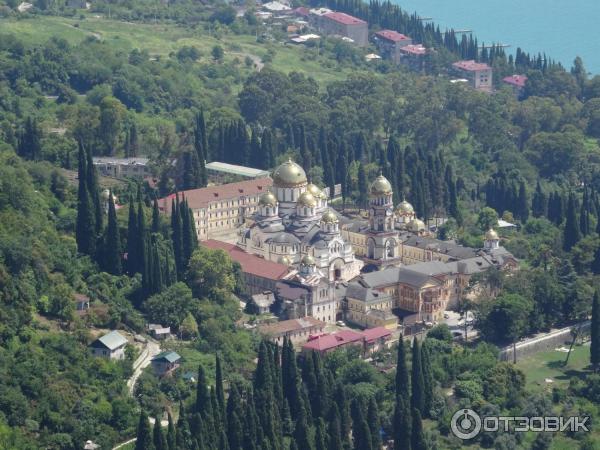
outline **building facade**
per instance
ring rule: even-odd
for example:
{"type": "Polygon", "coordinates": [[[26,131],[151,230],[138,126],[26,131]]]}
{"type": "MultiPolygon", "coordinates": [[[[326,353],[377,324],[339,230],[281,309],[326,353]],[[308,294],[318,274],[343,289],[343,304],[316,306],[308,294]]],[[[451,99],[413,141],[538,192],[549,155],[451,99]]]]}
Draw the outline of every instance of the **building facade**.
{"type": "Polygon", "coordinates": [[[326,35],[333,35],[351,39],[354,44],[360,47],[364,47],[368,45],[368,25],[366,21],[341,12],[335,12],[325,9],[320,9],[316,10],[310,10],[310,21],[315,28],[326,35]]]}
{"type": "Polygon", "coordinates": [[[117,331],[111,331],[111,332],[97,339],[91,343],[89,347],[92,355],[94,356],[112,360],[121,360],[125,358],[125,347],[127,344],[128,340],[117,331]]]}
{"type": "Polygon", "coordinates": [[[292,266],[306,279],[316,279],[325,278],[332,282],[351,279],[359,274],[364,263],[355,258],[352,246],[343,239],[340,228],[340,221],[336,212],[328,208],[327,195],[314,185],[308,183],[304,170],[297,164],[290,160],[277,167],[273,173],[273,181],[272,192],[268,192],[260,196],[257,211],[253,219],[254,223],[241,232],[237,245],[246,252],[257,255],[266,260],[292,266]]]}
{"type": "Polygon", "coordinates": [[[484,63],[479,63],[473,60],[466,60],[453,63],[452,66],[454,73],[458,76],[467,80],[470,86],[475,89],[486,92],[491,92],[493,88],[492,79],[492,68],[488,65],[484,63]]]}
{"type": "Polygon", "coordinates": [[[101,157],[93,157],[93,164],[100,175],[122,179],[127,178],[142,179],[152,174],[148,164],[150,159],[146,158],[123,158],[101,157]]]}
{"type": "MultiPolygon", "coordinates": [[[[259,197],[269,189],[272,184],[271,178],[266,177],[222,185],[184,191],[178,194],[180,199],[185,198],[193,214],[199,241],[216,238],[230,238],[245,224],[246,220],[252,217],[257,209],[259,197]]],[[[159,207],[162,212],[170,215],[175,197],[175,193],[159,200],[159,207]]]]}
{"type": "Polygon", "coordinates": [[[399,64],[401,60],[401,49],[404,47],[412,44],[412,39],[405,35],[392,30],[386,30],[388,29],[376,32],[373,37],[374,42],[383,57],[392,61],[396,64],[399,64]]]}

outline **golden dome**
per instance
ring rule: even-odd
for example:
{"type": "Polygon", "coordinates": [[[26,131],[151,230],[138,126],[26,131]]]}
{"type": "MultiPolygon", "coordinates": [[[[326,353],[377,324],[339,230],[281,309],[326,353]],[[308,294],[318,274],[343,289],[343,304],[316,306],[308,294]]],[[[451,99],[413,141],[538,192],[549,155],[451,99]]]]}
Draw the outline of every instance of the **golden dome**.
{"type": "Polygon", "coordinates": [[[397,207],[395,212],[399,215],[410,215],[414,214],[414,209],[412,205],[408,202],[404,199],[397,207]]]}
{"type": "Polygon", "coordinates": [[[311,266],[315,265],[315,262],[313,257],[309,255],[306,255],[302,258],[301,263],[302,265],[311,266]]]}
{"type": "Polygon", "coordinates": [[[491,228],[486,232],[485,237],[485,239],[488,240],[499,240],[499,236],[496,231],[492,228],[491,228]]]}
{"type": "Polygon", "coordinates": [[[325,223],[338,223],[339,221],[338,217],[337,216],[331,209],[326,209],[328,210],[324,212],[322,216],[321,221],[325,223]]]}
{"type": "Polygon", "coordinates": [[[288,257],[286,256],[282,256],[278,259],[278,263],[286,265],[290,265],[290,261],[288,257]]]}
{"type": "Polygon", "coordinates": [[[279,187],[297,187],[307,183],[307,179],[306,174],[302,167],[289,159],[274,170],[273,174],[274,186],[279,187]]]}
{"type": "Polygon", "coordinates": [[[275,207],[277,204],[277,200],[273,193],[269,191],[260,196],[259,201],[259,205],[275,207]]]}
{"type": "Polygon", "coordinates": [[[311,183],[307,185],[307,192],[309,192],[316,198],[321,198],[322,192],[317,186],[311,183]]]}
{"type": "Polygon", "coordinates": [[[371,185],[370,190],[371,195],[377,196],[378,195],[386,195],[392,193],[392,187],[389,181],[384,176],[380,174],[374,181],[371,185]]]}
{"type": "Polygon", "coordinates": [[[411,231],[416,232],[421,231],[426,229],[424,222],[419,219],[416,218],[411,220],[408,224],[408,229],[411,231]]]}
{"type": "Polygon", "coordinates": [[[310,192],[306,191],[300,195],[297,201],[297,205],[301,206],[312,207],[316,207],[317,205],[317,201],[313,195],[310,192]]]}

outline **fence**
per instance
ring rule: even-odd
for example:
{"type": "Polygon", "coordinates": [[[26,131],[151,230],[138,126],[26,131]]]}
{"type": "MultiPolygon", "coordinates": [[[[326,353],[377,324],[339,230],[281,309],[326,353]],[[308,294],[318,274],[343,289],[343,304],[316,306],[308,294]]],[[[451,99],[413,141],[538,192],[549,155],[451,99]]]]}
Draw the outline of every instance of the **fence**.
{"type": "MultiPolygon", "coordinates": [[[[516,353],[517,359],[542,351],[552,350],[558,347],[570,345],[573,338],[572,331],[579,325],[575,325],[551,332],[542,336],[534,338],[516,344],[516,353]]],[[[513,361],[513,346],[511,345],[502,349],[499,355],[499,359],[505,361],[513,361]]],[[[590,329],[590,322],[586,321],[580,324],[581,328],[579,337],[586,334],[584,333],[590,329]]]]}

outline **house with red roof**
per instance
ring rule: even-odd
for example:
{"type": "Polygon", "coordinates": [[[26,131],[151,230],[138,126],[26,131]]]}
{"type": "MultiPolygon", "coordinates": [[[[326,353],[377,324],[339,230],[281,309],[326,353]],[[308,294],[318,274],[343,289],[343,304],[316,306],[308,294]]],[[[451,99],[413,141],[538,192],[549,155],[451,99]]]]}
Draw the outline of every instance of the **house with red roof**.
{"type": "Polygon", "coordinates": [[[408,67],[413,70],[418,71],[422,71],[424,67],[425,60],[428,50],[421,44],[412,44],[401,47],[399,50],[400,56],[400,62],[408,67]]]}
{"type": "Polygon", "coordinates": [[[274,292],[278,282],[289,274],[290,269],[287,265],[273,262],[247,252],[233,244],[211,239],[203,241],[201,245],[211,249],[220,249],[226,252],[230,256],[232,260],[240,264],[242,270],[246,291],[250,295],[258,294],[268,291],[274,292]]]}
{"type": "Polygon", "coordinates": [[[471,60],[464,60],[453,63],[452,66],[453,72],[458,76],[467,80],[470,86],[475,89],[486,92],[491,92],[493,87],[492,82],[492,69],[489,65],[471,60]]]}
{"type": "Polygon", "coordinates": [[[522,98],[527,80],[527,76],[515,74],[510,76],[503,78],[503,83],[511,87],[515,95],[518,99],[522,98]]]}
{"type": "Polygon", "coordinates": [[[399,64],[401,60],[401,54],[400,49],[404,47],[412,44],[412,39],[409,37],[396,31],[386,29],[376,32],[373,36],[373,40],[379,51],[383,56],[383,57],[392,61],[396,64],[399,64]]]}
{"type": "Polygon", "coordinates": [[[309,337],[308,342],[301,347],[304,352],[316,351],[323,354],[342,348],[352,346],[360,347],[362,354],[367,355],[382,349],[388,344],[392,337],[392,332],[384,327],[378,327],[361,331],[349,330],[342,330],[335,333],[317,335],[309,337]]]}
{"type": "Polygon", "coordinates": [[[368,45],[368,25],[366,21],[341,12],[336,12],[324,9],[311,10],[310,21],[315,28],[324,34],[329,35],[338,36],[349,39],[356,45],[360,47],[364,47],[368,45]]]}

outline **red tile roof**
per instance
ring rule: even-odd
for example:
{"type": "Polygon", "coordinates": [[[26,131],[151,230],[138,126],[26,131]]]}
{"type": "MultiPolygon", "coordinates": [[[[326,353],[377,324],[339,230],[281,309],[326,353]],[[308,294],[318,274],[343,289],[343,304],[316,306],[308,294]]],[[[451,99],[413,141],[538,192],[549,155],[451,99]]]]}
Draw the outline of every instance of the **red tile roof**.
{"type": "Polygon", "coordinates": [[[503,78],[503,82],[507,84],[521,88],[525,86],[527,80],[527,76],[523,75],[518,75],[517,74],[503,78]]]}
{"type": "Polygon", "coordinates": [[[490,70],[491,68],[490,66],[484,63],[479,63],[473,60],[463,60],[465,61],[460,61],[453,63],[453,67],[457,69],[468,71],[475,71],[490,70]]]}
{"type": "Polygon", "coordinates": [[[382,30],[380,31],[375,33],[376,36],[383,39],[394,42],[399,42],[409,40],[412,38],[393,30],[382,30]]]}
{"type": "Polygon", "coordinates": [[[308,316],[307,317],[282,321],[272,324],[259,326],[260,333],[276,336],[284,335],[288,333],[300,331],[308,329],[315,328],[322,330],[326,324],[312,317],[308,316]]]}
{"type": "Polygon", "coordinates": [[[287,265],[281,264],[266,260],[255,255],[246,252],[235,245],[212,239],[201,242],[201,245],[211,249],[221,249],[228,253],[232,260],[237,262],[242,266],[242,272],[272,280],[279,280],[288,273],[289,269],[287,265]]]}
{"type": "Polygon", "coordinates": [[[363,334],[349,330],[343,330],[336,333],[317,336],[302,346],[303,349],[321,351],[325,351],[334,349],[350,343],[358,342],[364,339],[363,334]]]}
{"type": "MultiPolygon", "coordinates": [[[[272,184],[272,179],[267,177],[226,184],[184,191],[179,193],[179,199],[186,198],[191,209],[206,208],[211,201],[231,200],[243,196],[254,195],[266,192],[272,184]]],[[[172,194],[159,200],[159,206],[161,210],[170,215],[171,203],[176,194],[172,194]]]]}
{"type": "Polygon", "coordinates": [[[295,9],[294,8],[294,13],[298,15],[306,17],[309,16],[310,12],[308,8],[304,7],[299,7],[295,9]]]}
{"type": "Polygon", "coordinates": [[[392,333],[391,331],[383,327],[377,327],[375,328],[365,329],[362,333],[366,342],[369,343],[382,338],[390,337],[392,333]]]}
{"type": "Polygon", "coordinates": [[[336,22],[346,25],[366,24],[367,22],[358,18],[352,16],[341,12],[331,12],[323,15],[323,16],[336,22]]]}
{"type": "Polygon", "coordinates": [[[427,50],[422,44],[411,44],[400,48],[400,52],[412,55],[422,55],[426,54],[427,50]]]}

